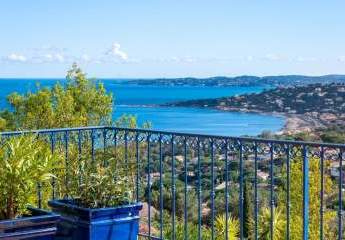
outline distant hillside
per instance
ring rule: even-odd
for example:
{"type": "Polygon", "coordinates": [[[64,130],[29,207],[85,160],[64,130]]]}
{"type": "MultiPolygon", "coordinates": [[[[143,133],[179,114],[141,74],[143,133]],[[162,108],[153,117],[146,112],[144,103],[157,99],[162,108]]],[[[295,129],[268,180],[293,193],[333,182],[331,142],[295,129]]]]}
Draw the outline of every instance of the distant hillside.
{"type": "Polygon", "coordinates": [[[216,108],[226,110],[232,110],[266,112],[272,112],[296,114],[303,114],[309,112],[326,113],[341,114],[345,114],[345,84],[337,84],[333,83],[324,85],[320,84],[313,84],[305,86],[289,87],[280,87],[262,92],[258,94],[248,94],[237,96],[212,99],[194,100],[170,104],[170,106],[178,106],[207,107],[216,108]]]}
{"type": "Polygon", "coordinates": [[[189,77],[185,78],[170,78],[148,79],[144,80],[142,79],[125,81],[124,83],[128,84],[147,85],[156,85],[179,86],[216,86],[220,87],[231,86],[251,86],[255,85],[260,86],[289,86],[304,85],[320,83],[324,84],[337,83],[345,83],[345,75],[336,75],[314,76],[292,75],[287,75],[283,76],[267,76],[263,77],[251,76],[225,77],[221,76],[206,78],[193,78],[189,77]]]}
{"type": "Polygon", "coordinates": [[[262,92],[258,94],[250,94],[212,99],[195,100],[166,104],[166,106],[185,107],[191,107],[212,108],[227,111],[253,112],[262,113],[277,113],[285,115],[287,119],[286,123],[281,133],[288,134],[293,134],[301,132],[310,132],[318,129],[333,128],[337,128],[345,126],[345,84],[337,83],[329,84],[312,84],[304,86],[286,87],[280,87],[262,92]]]}

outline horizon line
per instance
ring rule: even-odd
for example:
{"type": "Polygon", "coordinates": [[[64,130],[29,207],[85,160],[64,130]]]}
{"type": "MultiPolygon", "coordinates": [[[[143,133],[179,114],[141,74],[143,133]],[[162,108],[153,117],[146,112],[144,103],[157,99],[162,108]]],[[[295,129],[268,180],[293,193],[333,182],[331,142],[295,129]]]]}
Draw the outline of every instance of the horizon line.
{"type": "MultiPolygon", "coordinates": [[[[214,76],[200,77],[189,76],[181,77],[108,77],[110,76],[104,77],[92,77],[86,76],[91,79],[110,80],[146,80],[167,79],[183,79],[187,78],[198,79],[222,78],[227,78],[248,77],[256,77],[260,78],[273,77],[287,77],[292,76],[313,77],[325,77],[336,76],[345,77],[345,73],[341,74],[336,73],[334,74],[313,75],[297,74],[288,74],[266,75],[253,75],[247,74],[230,76],[212,75],[214,76]]],[[[42,79],[49,80],[65,80],[67,76],[61,77],[8,77],[1,77],[0,75],[0,80],[13,80],[17,79],[26,80],[42,79]]]]}

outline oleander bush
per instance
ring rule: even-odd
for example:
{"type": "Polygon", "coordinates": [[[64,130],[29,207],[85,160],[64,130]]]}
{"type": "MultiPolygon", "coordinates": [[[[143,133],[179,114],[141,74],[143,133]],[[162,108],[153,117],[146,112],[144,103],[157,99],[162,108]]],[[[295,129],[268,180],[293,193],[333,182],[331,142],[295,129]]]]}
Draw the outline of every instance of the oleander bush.
{"type": "MultiPolygon", "coordinates": [[[[23,215],[28,214],[27,207],[29,205],[35,205],[37,201],[38,185],[45,186],[50,185],[51,179],[55,177],[53,174],[54,170],[54,166],[58,161],[58,156],[51,153],[50,149],[44,142],[37,140],[37,136],[17,136],[6,139],[3,139],[3,143],[0,147],[0,219],[12,219],[23,215]]],[[[43,199],[50,191],[42,191],[43,195],[43,199]]]]}
{"type": "MultiPolygon", "coordinates": [[[[111,207],[134,202],[135,183],[136,165],[133,159],[132,153],[128,153],[127,161],[124,156],[125,152],[121,146],[116,149],[108,147],[104,153],[102,149],[96,149],[93,156],[89,153],[90,147],[86,142],[84,146],[82,155],[78,154],[78,150],[76,146],[71,143],[69,146],[69,153],[68,160],[64,159],[58,164],[59,167],[56,172],[57,180],[57,186],[58,198],[65,198],[74,199],[77,205],[89,208],[96,208],[111,207]]],[[[59,150],[61,155],[61,150],[59,150]]]]}

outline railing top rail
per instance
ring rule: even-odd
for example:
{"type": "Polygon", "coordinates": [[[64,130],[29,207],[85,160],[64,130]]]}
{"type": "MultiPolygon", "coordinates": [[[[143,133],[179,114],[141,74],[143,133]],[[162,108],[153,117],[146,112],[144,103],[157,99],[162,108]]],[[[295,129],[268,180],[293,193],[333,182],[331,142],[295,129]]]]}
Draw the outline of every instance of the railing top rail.
{"type": "Polygon", "coordinates": [[[60,128],[44,129],[30,130],[26,130],[12,131],[0,132],[0,136],[6,136],[24,134],[31,133],[35,134],[46,133],[50,133],[63,132],[70,131],[89,130],[94,130],[105,129],[109,127],[103,126],[87,126],[85,127],[80,127],[64,128],[60,128]]]}
{"type": "Polygon", "coordinates": [[[26,130],[18,131],[14,131],[0,132],[0,136],[9,136],[29,133],[40,134],[44,134],[53,133],[77,131],[88,130],[99,130],[103,129],[110,130],[115,130],[132,132],[170,135],[186,137],[204,138],[221,139],[236,141],[249,142],[261,143],[270,144],[275,144],[298,145],[307,145],[313,147],[325,147],[334,148],[345,149],[345,143],[325,143],[317,142],[299,141],[287,140],[267,139],[255,137],[239,137],[218,135],[198,134],[194,133],[178,132],[165,131],[161,130],[157,130],[138,128],[127,128],[107,126],[88,126],[86,127],[60,128],[48,129],[26,130]]]}
{"type": "Polygon", "coordinates": [[[132,128],[109,127],[106,127],[107,129],[134,132],[157,134],[170,135],[186,137],[193,137],[219,139],[236,140],[246,142],[269,143],[277,144],[298,145],[306,145],[314,147],[320,147],[341,148],[341,149],[345,148],[345,144],[337,143],[325,143],[317,142],[299,141],[287,140],[267,139],[255,137],[239,137],[219,135],[195,134],[197,133],[174,132],[158,130],[145,129],[139,128],[132,129],[132,128]]]}

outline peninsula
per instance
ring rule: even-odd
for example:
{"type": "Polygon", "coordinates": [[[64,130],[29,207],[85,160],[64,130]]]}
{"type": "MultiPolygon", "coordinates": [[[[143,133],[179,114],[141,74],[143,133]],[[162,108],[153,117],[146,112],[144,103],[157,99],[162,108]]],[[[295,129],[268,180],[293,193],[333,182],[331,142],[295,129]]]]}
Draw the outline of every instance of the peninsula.
{"type": "Polygon", "coordinates": [[[345,126],[345,83],[331,83],[329,84],[312,84],[300,86],[288,87],[279,87],[261,92],[256,94],[247,94],[235,96],[210,99],[194,100],[165,104],[165,106],[184,107],[189,107],[212,108],[225,111],[256,112],[257,113],[282,115],[288,118],[282,133],[287,134],[299,132],[304,132],[313,131],[314,129],[335,126],[345,126]]]}

